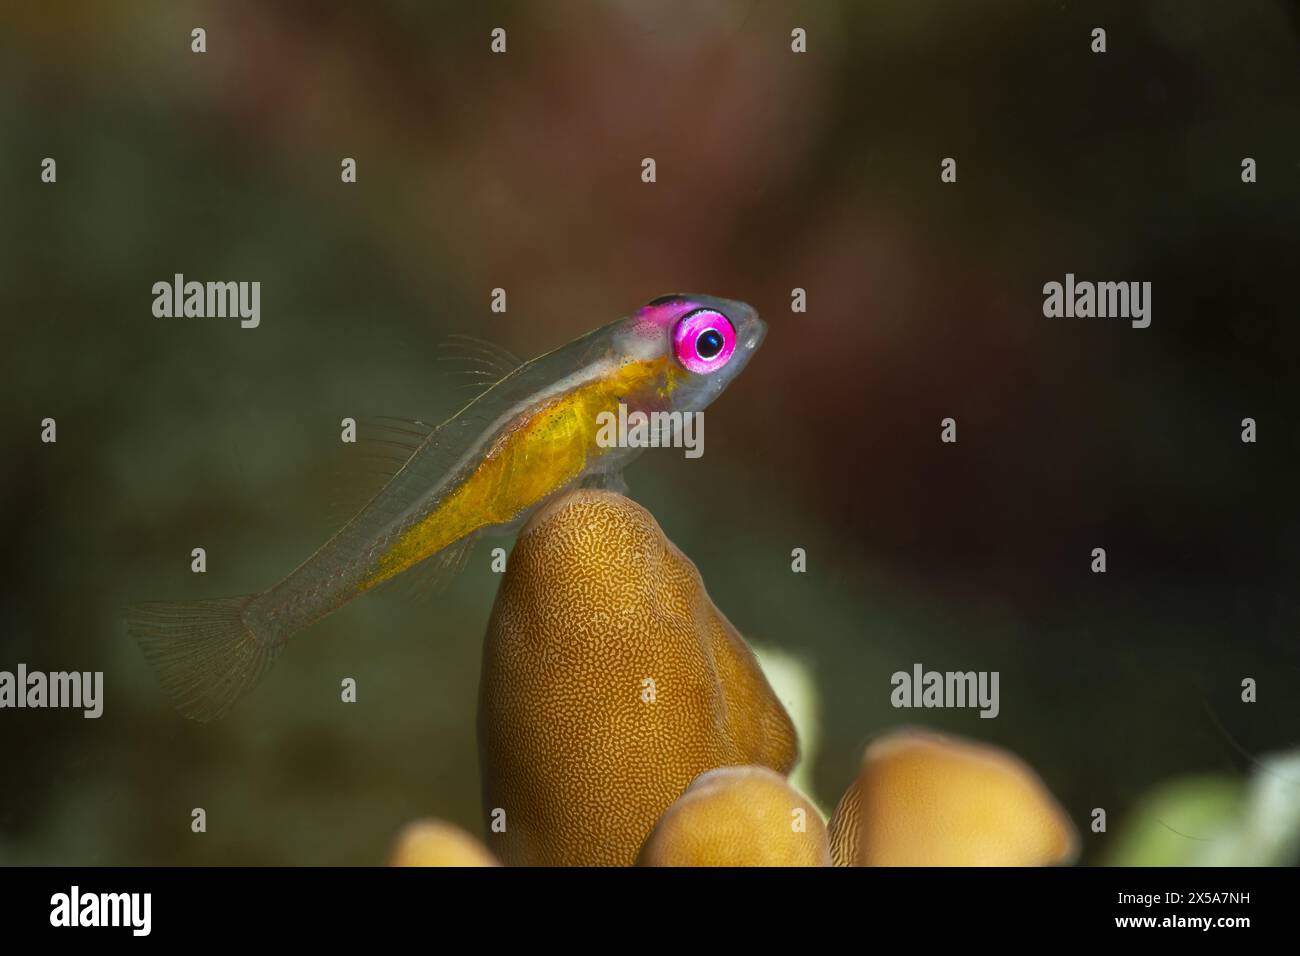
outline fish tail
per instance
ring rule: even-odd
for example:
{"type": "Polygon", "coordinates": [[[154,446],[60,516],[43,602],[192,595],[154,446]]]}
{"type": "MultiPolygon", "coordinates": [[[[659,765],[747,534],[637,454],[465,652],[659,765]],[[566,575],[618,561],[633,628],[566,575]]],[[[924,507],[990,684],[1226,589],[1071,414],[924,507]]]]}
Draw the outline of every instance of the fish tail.
{"type": "Polygon", "coordinates": [[[202,723],[221,717],[260,680],[283,648],[283,642],[254,634],[243,613],[257,595],[188,602],[147,602],[130,608],[126,631],[139,642],[145,656],[156,669],[163,690],[181,714],[202,723]]]}

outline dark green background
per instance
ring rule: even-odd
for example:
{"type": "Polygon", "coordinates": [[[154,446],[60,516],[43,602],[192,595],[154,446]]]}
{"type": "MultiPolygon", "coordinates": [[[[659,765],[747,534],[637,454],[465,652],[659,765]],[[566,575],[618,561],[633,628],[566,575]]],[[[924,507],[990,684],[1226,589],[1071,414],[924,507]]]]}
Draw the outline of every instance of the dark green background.
{"type": "Polygon", "coordinates": [[[436,815],[480,831],[474,716],[480,645],[496,582],[482,545],[461,580],[423,602],[384,592],[353,604],[298,640],[256,693],[223,722],[199,727],[172,714],[119,620],[125,602],[241,594],[270,585],[334,531],[342,416],[441,417],[457,406],[437,349],[444,334],[465,331],[532,356],[667,292],[700,291],[751,301],[771,324],[765,348],[708,415],[704,458],[650,453],[628,475],[631,490],[700,568],[716,602],[754,643],[801,656],[816,682],[823,742],[814,765],[815,798],[833,806],[871,735],[909,722],[1005,744],[1035,766],[1082,827],[1094,806],[1110,810],[1111,834],[1085,837],[1086,861],[1097,861],[1143,792],[1185,772],[1245,775],[1252,756],[1293,746],[1300,735],[1300,651],[1296,288],[1300,186],[1300,17],[1284,3],[759,3],[5,3],[0,17],[0,303],[3,308],[0,668],[105,670],[106,715],[94,722],[68,711],[0,712],[0,861],[48,863],[376,863],[408,819],[436,815]],[[892,710],[888,675],[913,666],[1001,671],[1001,716],[892,710]],[[1043,318],[1041,286],[1065,276],[1153,282],[1153,325],[1043,318]],[[261,280],[263,323],[152,317],[150,286],[179,272],[198,280],[261,280]],[[489,55],[488,31],[508,29],[509,54],[489,55]],[[343,676],[359,680],[359,704],[337,702],[343,676]],[[1109,53],[1089,53],[1091,27],[1108,28],[1109,53]],[[958,445],[938,442],[942,417],[959,420],[958,445]],[[341,157],[358,159],[359,183],[339,183],[341,157]],[[1108,548],[1110,572],[1088,573],[1094,546],[1108,548]],[[1242,677],[1259,680],[1259,703],[1239,703],[1242,677]],[[809,30],[809,53],[790,53],[791,27],[809,30]],[[1243,416],[1259,420],[1258,444],[1238,441],[1243,416]],[[192,547],[208,549],[208,574],[189,573],[192,547]],[[508,290],[508,314],[488,312],[491,288],[508,290]],[[1240,182],[1242,156],[1258,159],[1259,183],[1240,182]],[[44,156],[58,159],[58,185],[39,182],[44,156]],[[58,419],[58,444],[38,441],[43,417],[58,419]],[[939,183],[944,156],[958,159],[958,184],[939,183]],[[809,550],[808,574],[788,570],[794,546],[809,550]],[[189,52],[192,27],[207,28],[208,53],[189,52]],[[194,806],[208,810],[209,833],[189,832],[194,806]],[[808,289],[808,313],[789,312],[793,287],[808,289]],[[659,163],[654,186],[639,180],[643,156],[659,163]]]}

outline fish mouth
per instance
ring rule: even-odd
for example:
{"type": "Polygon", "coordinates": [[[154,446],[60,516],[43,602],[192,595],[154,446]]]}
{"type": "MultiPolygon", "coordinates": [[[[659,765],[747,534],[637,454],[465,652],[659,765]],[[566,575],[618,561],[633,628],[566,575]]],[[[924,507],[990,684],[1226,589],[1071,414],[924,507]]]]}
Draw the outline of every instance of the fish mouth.
{"type": "Polygon", "coordinates": [[[766,323],[756,319],[754,325],[745,339],[743,343],[744,348],[751,351],[757,349],[764,339],[766,334],[766,323]]]}

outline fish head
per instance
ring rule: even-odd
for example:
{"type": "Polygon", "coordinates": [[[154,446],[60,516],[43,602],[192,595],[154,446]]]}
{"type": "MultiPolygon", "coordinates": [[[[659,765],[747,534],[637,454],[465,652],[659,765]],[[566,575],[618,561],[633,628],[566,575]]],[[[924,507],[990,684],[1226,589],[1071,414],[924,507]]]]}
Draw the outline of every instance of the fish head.
{"type": "Polygon", "coordinates": [[[655,299],[629,317],[623,330],[623,353],[636,360],[659,358],[672,371],[672,406],[683,411],[699,410],[711,403],[744,368],[762,343],[766,333],[766,324],[752,306],[739,301],[702,295],[676,294],[655,299]]]}

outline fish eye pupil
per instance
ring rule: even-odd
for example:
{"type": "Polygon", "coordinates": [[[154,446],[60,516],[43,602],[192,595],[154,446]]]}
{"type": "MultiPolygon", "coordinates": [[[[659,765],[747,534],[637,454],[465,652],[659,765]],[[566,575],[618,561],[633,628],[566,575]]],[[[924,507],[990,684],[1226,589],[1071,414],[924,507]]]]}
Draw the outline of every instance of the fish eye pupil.
{"type": "Polygon", "coordinates": [[[712,359],[722,351],[724,344],[724,338],[718,330],[710,328],[702,332],[696,340],[696,352],[702,359],[712,359]]]}

